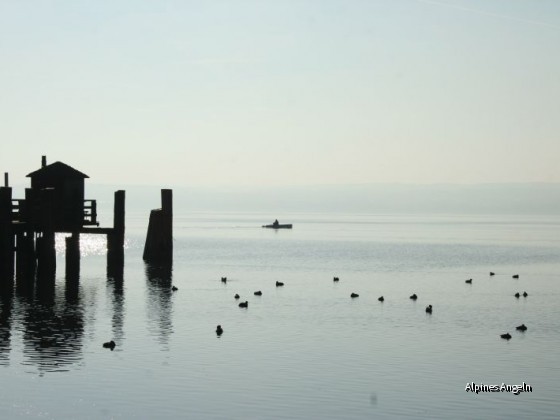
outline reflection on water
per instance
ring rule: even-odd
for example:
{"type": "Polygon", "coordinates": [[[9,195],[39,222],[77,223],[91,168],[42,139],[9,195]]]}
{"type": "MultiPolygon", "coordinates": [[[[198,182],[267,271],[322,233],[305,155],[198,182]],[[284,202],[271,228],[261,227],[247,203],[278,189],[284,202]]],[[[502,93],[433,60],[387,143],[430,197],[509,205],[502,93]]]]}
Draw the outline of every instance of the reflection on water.
{"type": "Polygon", "coordinates": [[[172,320],[172,294],[174,293],[172,289],[172,265],[163,265],[145,264],[145,268],[147,283],[148,300],[147,305],[148,318],[149,328],[153,335],[157,336],[161,344],[168,344],[170,335],[173,331],[172,320]]]}
{"type": "Polygon", "coordinates": [[[12,295],[1,294],[0,297],[0,365],[7,365],[9,362],[9,354],[11,347],[11,338],[12,334],[11,331],[12,305],[12,295]]]}
{"type": "MultiPolygon", "coordinates": [[[[81,257],[95,256],[105,256],[107,251],[107,239],[106,235],[94,234],[80,234],[80,253],[81,257]]],[[[55,248],[57,255],[64,255],[66,247],[65,238],[71,235],[65,233],[55,233],[55,248]]],[[[127,249],[129,245],[126,239],[125,240],[124,248],[127,249]]]]}
{"type": "MultiPolygon", "coordinates": [[[[39,373],[68,371],[72,366],[78,366],[83,358],[83,354],[86,320],[95,321],[95,314],[88,317],[87,312],[93,312],[97,304],[95,296],[84,297],[84,291],[81,286],[79,277],[68,278],[64,281],[47,276],[34,279],[20,278],[7,287],[4,281],[0,296],[0,365],[10,366],[10,353],[14,347],[21,347],[23,357],[20,363],[24,366],[36,368],[39,373]]],[[[107,287],[112,296],[112,329],[114,338],[122,341],[124,337],[124,279],[120,278],[107,278],[107,287]]]]}
{"type": "Polygon", "coordinates": [[[108,291],[112,297],[111,301],[112,305],[112,322],[111,324],[112,328],[113,340],[117,342],[122,342],[124,338],[124,281],[122,277],[118,278],[109,277],[107,280],[107,287],[108,291]]]}
{"type": "Polygon", "coordinates": [[[25,308],[23,318],[24,364],[36,366],[41,372],[67,370],[68,366],[79,362],[82,358],[82,342],[84,329],[83,314],[84,310],[80,302],[79,293],[71,292],[62,298],[57,298],[54,287],[50,289],[44,288],[33,297],[24,298],[20,304],[25,308]]]}
{"type": "Polygon", "coordinates": [[[125,269],[106,275],[106,255],[91,254],[82,259],[80,278],[66,279],[60,271],[55,282],[24,282],[20,279],[0,293],[0,366],[4,404],[0,405],[0,418],[36,417],[61,418],[89,417],[94,418],[288,418],[292,419],[437,418],[487,417],[491,411],[495,418],[555,418],[560,409],[557,397],[559,326],[560,244],[550,239],[560,237],[560,223],[550,224],[544,241],[537,240],[544,228],[528,232],[514,241],[501,223],[470,231],[471,225],[398,223],[361,223],[346,221],[298,223],[292,232],[267,232],[251,220],[241,229],[192,229],[177,241],[174,267],[145,265],[142,260],[142,239],[132,238],[125,269]],[[536,391],[516,396],[465,393],[465,383],[529,383],[536,391]],[[247,311],[239,309],[234,293],[251,302],[247,311]],[[102,348],[102,343],[113,340],[118,344],[114,352],[102,348]],[[514,329],[522,322],[530,328],[524,334],[514,329]],[[529,292],[526,299],[515,299],[514,292],[529,292]],[[218,340],[215,331],[219,323],[225,332],[218,340]],[[512,333],[509,342],[499,338],[504,332],[512,333]],[[427,304],[433,305],[433,315],[425,314],[427,304]],[[400,229],[408,241],[393,235],[400,229]],[[408,298],[413,292],[419,296],[416,303],[408,298]],[[219,281],[220,276],[228,276],[227,285],[219,281]],[[254,290],[263,290],[263,296],[253,296],[254,290]],[[59,396],[66,395],[65,404],[59,404],[59,396]],[[284,287],[275,287],[278,280],[286,282],[284,287]],[[352,291],[361,296],[350,300],[352,291]]]}

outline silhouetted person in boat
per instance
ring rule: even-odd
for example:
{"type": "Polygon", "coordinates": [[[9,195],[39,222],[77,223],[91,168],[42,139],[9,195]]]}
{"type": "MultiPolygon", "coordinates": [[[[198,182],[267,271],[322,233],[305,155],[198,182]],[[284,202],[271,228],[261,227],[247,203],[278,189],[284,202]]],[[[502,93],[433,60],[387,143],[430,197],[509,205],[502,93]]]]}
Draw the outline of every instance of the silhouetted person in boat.
{"type": "Polygon", "coordinates": [[[279,225],[279,223],[277,219],[273,222],[272,226],[273,224],[273,227],[278,227],[279,225]]]}

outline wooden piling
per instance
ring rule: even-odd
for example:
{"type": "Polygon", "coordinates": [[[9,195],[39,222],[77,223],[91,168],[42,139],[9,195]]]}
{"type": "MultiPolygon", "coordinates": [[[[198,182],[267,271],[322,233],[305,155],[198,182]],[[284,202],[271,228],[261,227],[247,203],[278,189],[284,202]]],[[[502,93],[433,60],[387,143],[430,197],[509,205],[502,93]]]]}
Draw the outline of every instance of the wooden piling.
{"type": "Polygon", "coordinates": [[[115,192],[114,197],[114,218],[113,229],[107,236],[107,245],[108,249],[107,262],[107,276],[113,278],[122,278],[122,274],[124,265],[124,252],[125,218],[125,190],[120,190],[115,192]]]}
{"type": "Polygon", "coordinates": [[[0,187],[0,285],[6,285],[8,286],[13,283],[14,273],[14,238],[12,222],[12,189],[9,187],[0,187]]]}
{"type": "Polygon", "coordinates": [[[66,251],[65,252],[66,274],[66,280],[76,281],[79,279],[80,265],[80,237],[79,232],[75,232],[70,236],[65,238],[66,251]]]}
{"type": "Polygon", "coordinates": [[[41,208],[43,209],[40,219],[42,235],[38,240],[37,249],[38,262],[37,273],[40,278],[54,279],[56,271],[56,261],[55,238],[54,222],[55,218],[54,211],[54,188],[45,188],[40,191],[41,208]]]}
{"type": "Polygon", "coordinates": [[[37,238],[37,275],[39,279],[54,279],[56,272],[56,261],[55,238],[54,232],[43,232],[42,236],[37,238]]]}
{"type": "Polygon", "coordinates": [[[161,196],[162,208],[153,210],[150,213],[149,225],[144,249],[143,258],[146,262],[157,263],[171,264],[173,259],[172,220],[173,216],[172,205],[172,190],[168,189],[161,189],[161,196]]]}
{"type": "Polygon", "coordinates": [[[17,281],[29,281],[34,279],[36,272],[36,258],[34,238],[33,232],[29,231],[25,231],[17,233],[16,242],[16,277],[17,281]]]}

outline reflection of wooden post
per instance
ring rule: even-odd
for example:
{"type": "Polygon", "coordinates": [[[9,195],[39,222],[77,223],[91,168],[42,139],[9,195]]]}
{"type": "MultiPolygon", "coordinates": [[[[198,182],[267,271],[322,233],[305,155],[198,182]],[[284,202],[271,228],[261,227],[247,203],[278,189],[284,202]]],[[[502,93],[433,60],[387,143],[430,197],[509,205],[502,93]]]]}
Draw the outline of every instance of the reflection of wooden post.
{"type": "Polygon", "coordinates": [[[12,189],[9,187],[0,187],[0,284],[6,284],[13,281],[14,269],[14,239],[12,223],[12,189]]]}
{"type": "Polygon", "coordinates": [[[107,265],[108,277],[117,278],[122,278],[123,267],[124,263],[124,245],[125,223],[125,191],[120,190],[115,192],[114,213],[114,224],[112,232],[108,234],[107,241],[108,250],[107,261],[107,265]]]}
{"type": "Polygon", "coordinates": [[[65,237],[66,251],[65,257],[66,267],[66,278],[69,280],[78,280],[79,276],[80,268],[80,239],[79,232],[74,232],[71,237],[65,237]]]}
{"type": "Polygon", "coordinates": [[[151,210],[148,229],[143,255],[143,259],[148,262],[153,262],[169,264],[172,263],[173,253],[172,230],[172,220],[173,216],[172,205],[172,190],[168,189],[161,189],[162,209],[151,210]]]}

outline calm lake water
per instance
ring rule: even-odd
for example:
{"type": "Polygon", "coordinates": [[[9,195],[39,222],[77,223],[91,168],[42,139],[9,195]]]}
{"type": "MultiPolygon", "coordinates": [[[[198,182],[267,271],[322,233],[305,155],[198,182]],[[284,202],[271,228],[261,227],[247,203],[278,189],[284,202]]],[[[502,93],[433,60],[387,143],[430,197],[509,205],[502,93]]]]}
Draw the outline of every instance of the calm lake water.
{"type": "Polygon", "coordinates": [[[277,214],[281,222],[294,224],[294,229],[275,231],[259,227],[275,218],[265,214],[176,213],[174,223],[175,255],[172,273],[144,266],[142,257],[148,214],[127,214],[127,243],[123,282],[107,278],[104,240],[83,236],[80,287],[65,287],[63,252],[59,253],[57,279],[54,291],[4,294],[0,300],[0,386],[2,390],[1,418],[93,418],[294,419],[448,418],[560,418],[560,217],[497,216],[403,216],[335,214],[277,214]],[[478,384],[529,384],[533,392],[466,393],[467,383],[478,384]],[[247,309],[238,308],[235,293],[250,302],[247,309]],[[102,348],[103,341],[115,340],[115,351],[102,348]],[[219,338],[214,331],[219,323],[225,331],[219,338]],[[529,297],[516,299],[513,294],[525,291],[529,297]],[[525,333],[514,328],[523,323],[529,328],[525,333]],[[508,331],[513,337],[508,341],[499,337],[508,331]],[[428,304],[434,305],[431,316],[424,311],[428,304]],[[408,297],[415,292],[419,299],[414,302],[408,297]],[[276,288],[276,280],[286,284],[276,288]]]}

